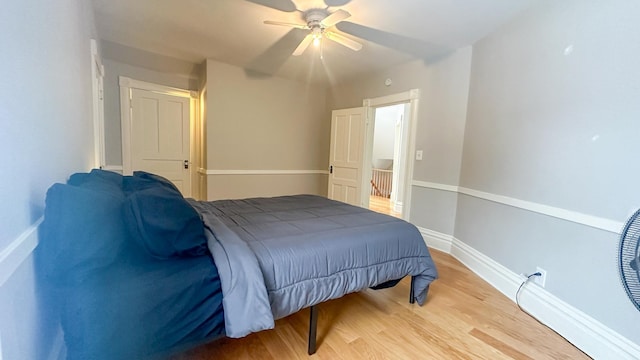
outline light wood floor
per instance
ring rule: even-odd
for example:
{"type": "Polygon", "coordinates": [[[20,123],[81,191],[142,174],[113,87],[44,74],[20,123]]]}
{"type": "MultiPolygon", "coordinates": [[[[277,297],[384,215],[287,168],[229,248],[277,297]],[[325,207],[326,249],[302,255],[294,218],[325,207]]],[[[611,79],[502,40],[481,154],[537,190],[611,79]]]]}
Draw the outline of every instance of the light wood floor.
{"type": "Polygon", "coordinates": [[[306,355],[309,313],[306,309],[276,322],[275,329],[252,334],[242,339],[223,339],[176,356],[173,360],[212,359],[579,359],[589,358],[563,339],[519,310],[514,303],[489,285],[448,254],[430,250],[441,277],[432,284],[426,304],[422,307],[408,302],[409,282],[406,278],[394,288],[376,291],[370,290],[352,294],[319,305],[317,353],[311,356],[306,355]]]}
{"type": "Polygon", "coordinates": [[[393,211],[389,198],[387,198],[376,196],[370,196],[369,207],[370,210],[389,215],[396,217],[401,218],[401,213],[393,211]]]}

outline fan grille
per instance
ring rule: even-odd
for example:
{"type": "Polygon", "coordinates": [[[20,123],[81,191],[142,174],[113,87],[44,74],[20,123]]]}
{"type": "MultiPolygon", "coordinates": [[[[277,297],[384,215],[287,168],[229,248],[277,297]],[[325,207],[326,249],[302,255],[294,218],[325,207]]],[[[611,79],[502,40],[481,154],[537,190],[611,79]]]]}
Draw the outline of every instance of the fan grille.
{"type": "Polygon", "coordinates": [[[628,220],[621,234],[619,253],[619,266],[622,283],[629,297],[639,311],[640,309],[640,220],[640,210],[638,210],[628,220]]]}

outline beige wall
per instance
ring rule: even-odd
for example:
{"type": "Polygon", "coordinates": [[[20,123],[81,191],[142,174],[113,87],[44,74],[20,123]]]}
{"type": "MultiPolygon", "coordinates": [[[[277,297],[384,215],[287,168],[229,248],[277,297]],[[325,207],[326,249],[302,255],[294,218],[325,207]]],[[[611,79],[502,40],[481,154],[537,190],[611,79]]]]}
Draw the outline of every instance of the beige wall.
{"type": "MultiPolygon", "coordinates": [[[[276,77],[257,76],[249,74],[241,68],[207,59],[206,77],[207,98],[206,133],[206,169],[211,171],[220,170],[323,170],[327,169],[330,126],[330,118],[326,109],[325,88],[276,77]]],[[[227,197],[243,197],[253,195],[279,195],[308,192],[325,194],[327,176],[322,174],[309,175],[208,175],[207,197],[212,200],[227,197]]]]}
{"type": "MultiPolygon", "coordinates": [[[[391,68],[382,72],[371,74],[338,84],[328,91],[328,101],[330,109],[336,109],[362,106],[362,100],[404,92],[411,89],[420,89],[419,107],[417,116],[416,149],[424,151],[423,161],[414,161],[414,180],[426,181],[449,185],[458,185],[462,155],[471,62],[471,48],[463,48],[434,63],[428,64],[421,60],[415,61],[391,68]],[[392,86],[384,86],[387,78],[392,80],[392,86]]],[[[414,187],[412,191],[411,221],[417,225],[448,234],[452,234],[454,223],[450,215],[455,215],[457,196],[438,190],[414,187]],[[442,209],[447,209],[443,216],[442,209]]]]}
{"type": "Polygon", "coordinates": [[[327,175],[309,174],[294,175],[290,174],[280,175],[211,175],[207,176],[208,190],[208,197],[211,199],[235,199],[253,197],[266,197],[286,195],[307,194],[326,195],[327,191],[327,175]]]}

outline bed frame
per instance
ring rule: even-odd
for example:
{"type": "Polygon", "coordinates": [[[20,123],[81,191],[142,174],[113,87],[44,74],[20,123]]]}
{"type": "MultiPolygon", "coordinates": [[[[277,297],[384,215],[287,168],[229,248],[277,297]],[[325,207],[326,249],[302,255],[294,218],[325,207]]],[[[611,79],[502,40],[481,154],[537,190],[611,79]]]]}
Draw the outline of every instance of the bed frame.
{"type": "MultiPolygon", "coordinates": [[[[317,327],[317,322],[318,312],[317,305],[314,305],[309,308],[310,310],[309,330],[308,341],[308,355],[312,355],[316,353],[317,327]]],[[[409,301],[410,305],[416,302],[413,296],[414,284],[414,276],[411,279],[409,301]]],[[[389,282],[394,284],[392,285],[388,285],[382,284],[375,288],[380,289],[392,286],[396,284],[400,280],[389,282]]]]}

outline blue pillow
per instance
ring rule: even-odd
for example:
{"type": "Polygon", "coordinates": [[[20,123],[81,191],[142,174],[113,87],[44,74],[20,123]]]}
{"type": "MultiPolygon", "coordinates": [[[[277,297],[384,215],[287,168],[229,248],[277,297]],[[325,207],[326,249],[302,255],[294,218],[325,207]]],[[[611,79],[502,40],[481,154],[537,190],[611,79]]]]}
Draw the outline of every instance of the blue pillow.
{"type": "Polygon", "coordinates": [[[159,175],[142,171],[134,171],[133,176],[140,179],[144,179],[156,182],[162,185],[174,190],[179,193],[180,193],[179,189],[169,180],[159,175]]]}
{"type": "Polygon", "coordinates": [[[123,179],[123,183],[122,187],[125,193],[129,194],[137,191],[159,186],[164,187],[168,190],[177,194],[181,194],[177,187],[171,182],[167,179],[158,175],[140,171],[136,171],[133,176],[125,176],[123,179]]]}
{"type": "Polygon", "coordinates": [[[123,180],[123,176],[117,173],[99,169],[94,169],[89,173],[76,173],[70,176],[70,177],[66,184],[97,190],[110,192],[117,194],[122,192],[123,180]]]}
{"type": "Polygon", "coordinates": [[[127,235],[126,227],[122,218],[123,195],[63,184],[55,184],[47,191],[44,222],[40,234],[40,252],[43,259],[44,272],[48,278],[56,283],[76,283],[84,281],[90,274],[113,263],[117,258],[122,244],[127,235]]]}
{"type": "Polygon", "coordinates": [[[204,255],[208,253],[206,238],[204,234],[204,226],[199,214],[195,210],[179,193],[161,184],[156,184],[130,193],[125,200],[124,209],[124,217],[132,238],[153,257],[163,259],[174,257],[192,257],[204,255]]]}

